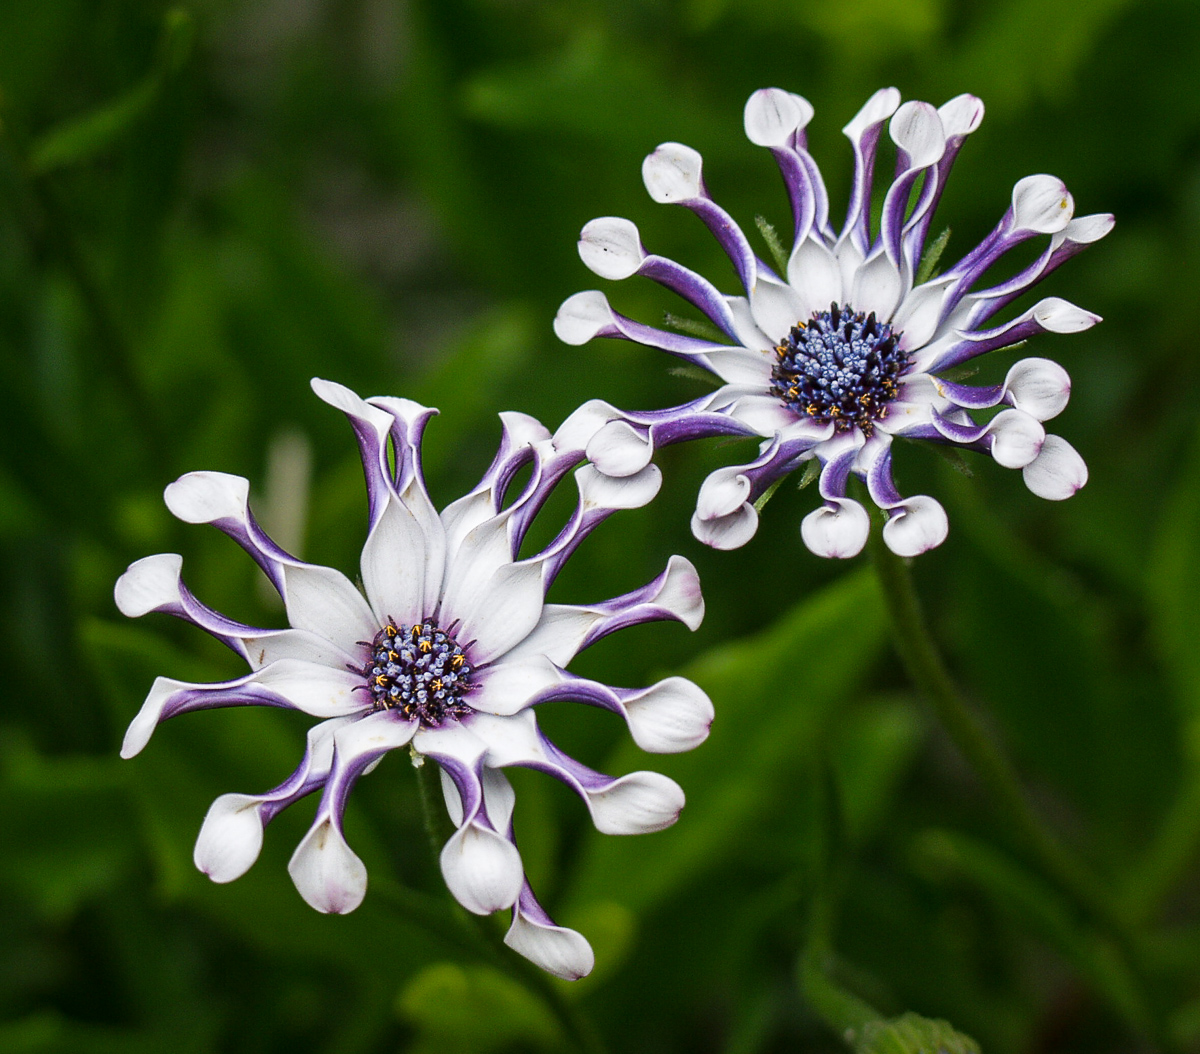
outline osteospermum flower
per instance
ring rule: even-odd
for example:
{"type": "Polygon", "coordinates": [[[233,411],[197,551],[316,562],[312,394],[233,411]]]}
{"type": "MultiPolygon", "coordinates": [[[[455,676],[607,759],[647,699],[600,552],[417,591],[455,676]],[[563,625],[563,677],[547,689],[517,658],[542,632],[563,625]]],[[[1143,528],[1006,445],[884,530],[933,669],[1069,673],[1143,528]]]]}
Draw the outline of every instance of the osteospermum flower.
{"type": "Polygon", "coordinates": [[[846,557],[859,553],[869,533],[869,513],[845,492],[851,475],[862,478],[872,501],[887,514],[883,540],[899,555],[914,555],[942,543],[948,530],[945,513],[934,497],[901,495],[892,479],[892,438],[920,438],[988,453],[1002,466],[1022,469],[1027,487],[1045,499],[1067,499],[1087,481],[1086,466],[1071,445],[1042,426],[1066,407],[1071,382],[1061,366],[1042,358],[1023,358],[998,385],[968,386],[947,373],[988,352],[1011,347],[1041,332],[1072,333],[1092,327],[1099,317],[1053,296],[995,326],[991,317],[1113,226],[1111,215],[1073,216],[1073,200],[1061,181],[1049,175],[1028,176],[1016,183],[1009,208],[985,240],[941,274],[916,282],[933,216],[954,159],[984,114],[981,100],[964,94],[937,108],[925,102],[904,102],[892,88],[878,91],[844,129],[853,147],[855,171],[847,217],[839,233],[830,226],[828,196],[804,135],[814,109],[804,98],[775,88],[756,91],[745,106],[745,132],[752,142],[770,149],[781,169],[793,212],[794,236],[782,275],[757,256],[742,229],[707,193],[698,152],[678,143],[661,144],[643,163],[644,182],[654,200],[684,206],[702,219],[732,261],[746,295],[725,295],[700,274],[644,249],[634,223],[610,216],[585,225],[578,248],[585,264],[602,278],[623,279],[636,274],[652,278],[699,308],[724,336],[718,341],[649,327],[615,312],[601,291],[580,292],[564,302],[554,323],[557,335],[574,346],[598,336],[622,338],[667,351],[713,373],[724,385],[710,395],[664,412],[616,412],[587,448],[595,466],[612,475],[640,471],[659,445],[713,434],[758,435],[766,439],[753,463],[717,470],[702,485],[692,526],[697,538],[720,549],[741,546],[757,531],[756,500],[777,480],[805,461],[819,459],[822,506],[804,518],[801,534],[808,547],[819,555],[846,557]],[[878,230],[870,218],[877,149],[885,124],[896,147],[896,172],[885,193],[878,230]],[[975,288],[1007,251],[1037,236],[1048,240],[1039,258],[999,284],[975,288]]]}
{"type": "Polygon", "coordinates": [[[261,629],[240,624],[202,605],[180,581],[181,557],[165,553],[135,561],[116,584],[116,604],[126,616],[165,611],[204,629],[248,661],[250,674],[221,684],[190,684],[160,676],[127,731],[121,756],[137,755],[161,720],[192,710],[243,705],[285,706],[316,717],[300,767],[266,794],[225,794],[208,811],[195,847],[195,864],[218,883],[236,879],[252,865],[261,848],[266,823],[310,792],[322,791],[315,819],[290,860],[289,871],[302,897],[319,912],[349,912],[363,900],[367,871],[343,836],[343,812],[353,784],[389,751],[404,747],[439,764],[447,807],[457,828],[439,857],[446,884],[462,906],[479,915],[512,908],[507,944],[553,974],[574,979],[591,970],[593,953],[582,935],[556,925],[538,903],[525,877],[513,833],[514,793],[502,770],[513,765],[538,769],[565,782],[582,797],[598,830],[612,834],[650,833],[674,823],[685,800],[677,783],[652,771],[613,778],[591,770],[559,750],[538,728],[533,707],[551,700],[574,700],[613,711],[626,721],[636,743],[651,752],[688,750],[706,739],[713,709],[702,690],[674,676],[645,689],[614,688],[565,671],[577,652],[624,626],[669,618],[695,629],[704,614],[698,580],[691,563],[677,556],[649,585],[606,602],[584,606],[545,603],[546,589],[583,538],[615,509],[639,507],[653,498],[661,481],[654,465],[616,480],[585,464],[576,471],[579,506],[553,542],[535,555],[517,559],[525,532],[552,490],[582,458],[597,418],[585,412],[573,415],[553,436],[533,417],[502,413],[503,437],[496,458],[476,489],[438,513],[428,497],[420,468],[420,442],[433,410],[396,397],[362,400],[340,385],[314,380],[316,394],[348,415],[360,445],[368,492],[369,529],[361,560],[362,592],[340,571],[301,562],[272,543],[247,507],[248,481],[219,472],[190,472],[166,488],[166,505],[186,523],[212,523],[247,550],[281,593],[291,628],[261,629]],[[516,473],[528,465],[532,475],[514,500],[505,496],[516,473]]]}

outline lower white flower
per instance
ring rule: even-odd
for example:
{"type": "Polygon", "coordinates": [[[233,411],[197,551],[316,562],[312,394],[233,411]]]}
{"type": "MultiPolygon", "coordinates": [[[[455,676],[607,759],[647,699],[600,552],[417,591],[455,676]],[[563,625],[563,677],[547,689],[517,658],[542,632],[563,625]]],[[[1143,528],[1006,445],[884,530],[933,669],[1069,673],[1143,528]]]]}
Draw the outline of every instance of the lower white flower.
{"type": "Polygon", "coordinates": [[[195,846],[195,864],[217,882],[228,882],[245,873],[260,853],[264,828],[277,813],[312,792],[322,792],[315,820],[293,855],[288,869],[302,897],[318,911],[342,913],[356,908],[366,893],[367,871],[344,837],[342,817],[353,784],[388,752],[404,746],[439,765],[448,809],[457,829],[440,854],[444,879],[455,898],[471,912],[513,911],[507,943],[543,968],[567,979],[584,976],[594,963],[584,937],[555,924],[538,903],[525,878],[513,831],[514,794],[502,769],[515,765],[542,770],[578,792],[600,832],[625,835],[659,830],[675,822],[684,803],[683,790],[662,774],[640,771],[616,779],[593,771],[560,751],[538,728],[533,708],[544,701],[573,700],[610,710],[624,719],[641,748],[661,752],[688,750],[705,740],[714,710],[697,686],[676,676],[644,689],[616,688],[573,675],[564,669],[578,652],[621,627],[670,618],[695,629],[704,614],[698,578],[690,562],[674,556],[660,576],[639,590],[590,606],[547,604],[545,591],[581,540],[615,509],[643,506],[658,493],[659,470],[646,462],[614,480],[586,464],[575,473],[580,502],[552,544],[531,557],[517,559],[527,529],[554,487],[576,466],[605,419],[583,408],[552,435],[532,417],[503,413],[503,437],[495,459],[479,486],[438,513],[428,497],[420,468],[420,442],[432,410],[395,397],[362,400],[341,385],[314,380],[316,394],[348,415],[362,451],[369,503],[369,531],[360,562],[365,595],[337,570],[301,562],[274,545],[249,512],[247,480],[218,472],[190,472],[166,488],[165,501],[177,518],[217,526],[249,552],[279,590],[286,607],[289,629],[259,629],[236,622],[201,604],[181,581],[181,557],[165,553],[135,561],[115,585],[116,605],[128,616],[167,611],[204,629],[247,660],[251,673],[223,684],[191,684],[159,677],[127,732],[121,756],[137,755],[161,720],[192,710],[245,705],[285,706],[316,717],[300,766],[281,785],[261,795],[225,794],[211,805],[195,846]],[[514,500],[506,495],[517,472],[528,465],[532,474],[514,500]]]}

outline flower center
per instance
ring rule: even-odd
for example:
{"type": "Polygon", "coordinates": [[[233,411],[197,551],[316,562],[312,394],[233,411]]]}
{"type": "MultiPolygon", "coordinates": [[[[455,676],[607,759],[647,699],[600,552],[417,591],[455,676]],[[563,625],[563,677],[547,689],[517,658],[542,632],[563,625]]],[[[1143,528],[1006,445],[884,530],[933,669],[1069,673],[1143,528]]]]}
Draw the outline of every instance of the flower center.
{"type": "Polygon", "coordinates": [[[389,620],[369,644],[373,652],[361,671],[376,710],[398,710],[406,718],[418,718],[424,725],[438,727],[446,718],[462,716],[472,711],[463,699],[472,687],[470,666],[462,649],[456,641],[431,620],[409,626],[389,620]]]}
{"type": "Polygon", "coordinates": [[[873,434],[875,423],[886,416],[888,404],[896,398],[899,378],[909,364],[909,355],[898,348],[898,337],[887,323],[878,322],[874,313],[866,315],[832,303],[829,310],[814,313],[811,319],[793,326],[783,343],[775,349],[778,360],[772,371],[771,389],[789,409],[823,423],[832,421],[840,433],[858,426],[868,438],[873,434]]]}

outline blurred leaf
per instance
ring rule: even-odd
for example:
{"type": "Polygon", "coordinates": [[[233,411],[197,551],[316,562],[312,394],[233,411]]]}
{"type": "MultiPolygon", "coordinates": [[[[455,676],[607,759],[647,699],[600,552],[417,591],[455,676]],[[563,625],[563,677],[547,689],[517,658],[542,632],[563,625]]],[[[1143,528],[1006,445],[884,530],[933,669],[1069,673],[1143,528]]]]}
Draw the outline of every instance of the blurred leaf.
{"type": "Polygon", "coordinates": [[[29,163],[32,172],[41,175],[91,158],[108,148],[146,113],[158,98],[166,78],[178,72],[190,53],[195,30],[190,15],[184,8],[172,8],[166,14],[153,67],[139,84],[116,99],[81,117],[75,118],[40,135],[30,146],[29,163]]]}
{"type": "Polygon", "coordinates": [[[415,1051],[421,1054],[482,1054],[511,1047],[517,1043],[540,1049],[551,1049],[561,1042],[557,1025],[542,1003],[518,983],[493,968],[482,966],[465,967],[440,961],[425,968],[410,978],[397,999],[397,1012],[418,1029],[419,1037],[415,1051]]]}
{"type": "MultiPolygon", "coordinates": [[[[835,708],[846,700],[881,653],[886,639],[883,609],[873,575],[867,569],[847,575],[793,607],[776,625],[756,636],[717,647],[680,672],[696,682],[713,698],[717,714],[709,740],[690,754],[654,759],[654,766],[681,782],[689,800],[675,828],[651,838],[591,837],[570,899],[576,903],[611,898],[616,876],[637,875],[639,881],[620,886],[619,901],[642,912],[721,863],[740,840],[748,823],[793,794],[797,775],[806,765],[820,728],[835,708]]],[[[646,755],[627,745],[613,759],[611,770],[623,772],[646,764],[646,755]]]]}
{"type": "Polygon", "coordinates": [[[958,1032],[946,1021],[928,1019],[913,1013],[907,1013],[893,1020],[869,1022],[855,1043],[855,1054],[980,1054],[980,1047],[973,1039],[958,1032]]]}

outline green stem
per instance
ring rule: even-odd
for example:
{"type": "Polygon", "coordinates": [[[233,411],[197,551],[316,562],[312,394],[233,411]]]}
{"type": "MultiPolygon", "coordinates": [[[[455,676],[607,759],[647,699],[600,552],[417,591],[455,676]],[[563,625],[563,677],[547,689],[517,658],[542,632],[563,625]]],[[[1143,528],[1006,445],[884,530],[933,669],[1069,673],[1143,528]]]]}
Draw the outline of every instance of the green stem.
{"type": "Polygon", "coordinates": [[[960,696],[929,631],[906,563],[886,548],[879,531],[871,531],[870,550],[890,619],[896,648],[908,674],[982,784],[992,802],[1013,833],[1038,862],[1046,875],[1116,941],[1124,958],[1132,965],[1138,964],[1140,939],[1101,882],[1055,838],[1027,801],[1016,772],[985,731],[960,696]]]}
{"type": "MultiPolygon", "coordinates": [[[[591,1021],[576,1004],[565,998],[563,993],[543,971],[508,948],[490,919],[457,910],[456,933],[450,934],[439,921],[439,936],[448,937],[464,949],[488,961],[499,970],[515,976],[524,987],[543,1002],[552,1012],[569,1044],[583,1054],[607,1054],[606,1047],[591,1021]],[[463,943],[464,931],[470,934],[469,947],[463,943]]],[[[417,769],[417,779],[424,822],[433,858],[437,861],[444,846],[455,830],[445,807],[438,766],[425,760],[417,769]]]]}

